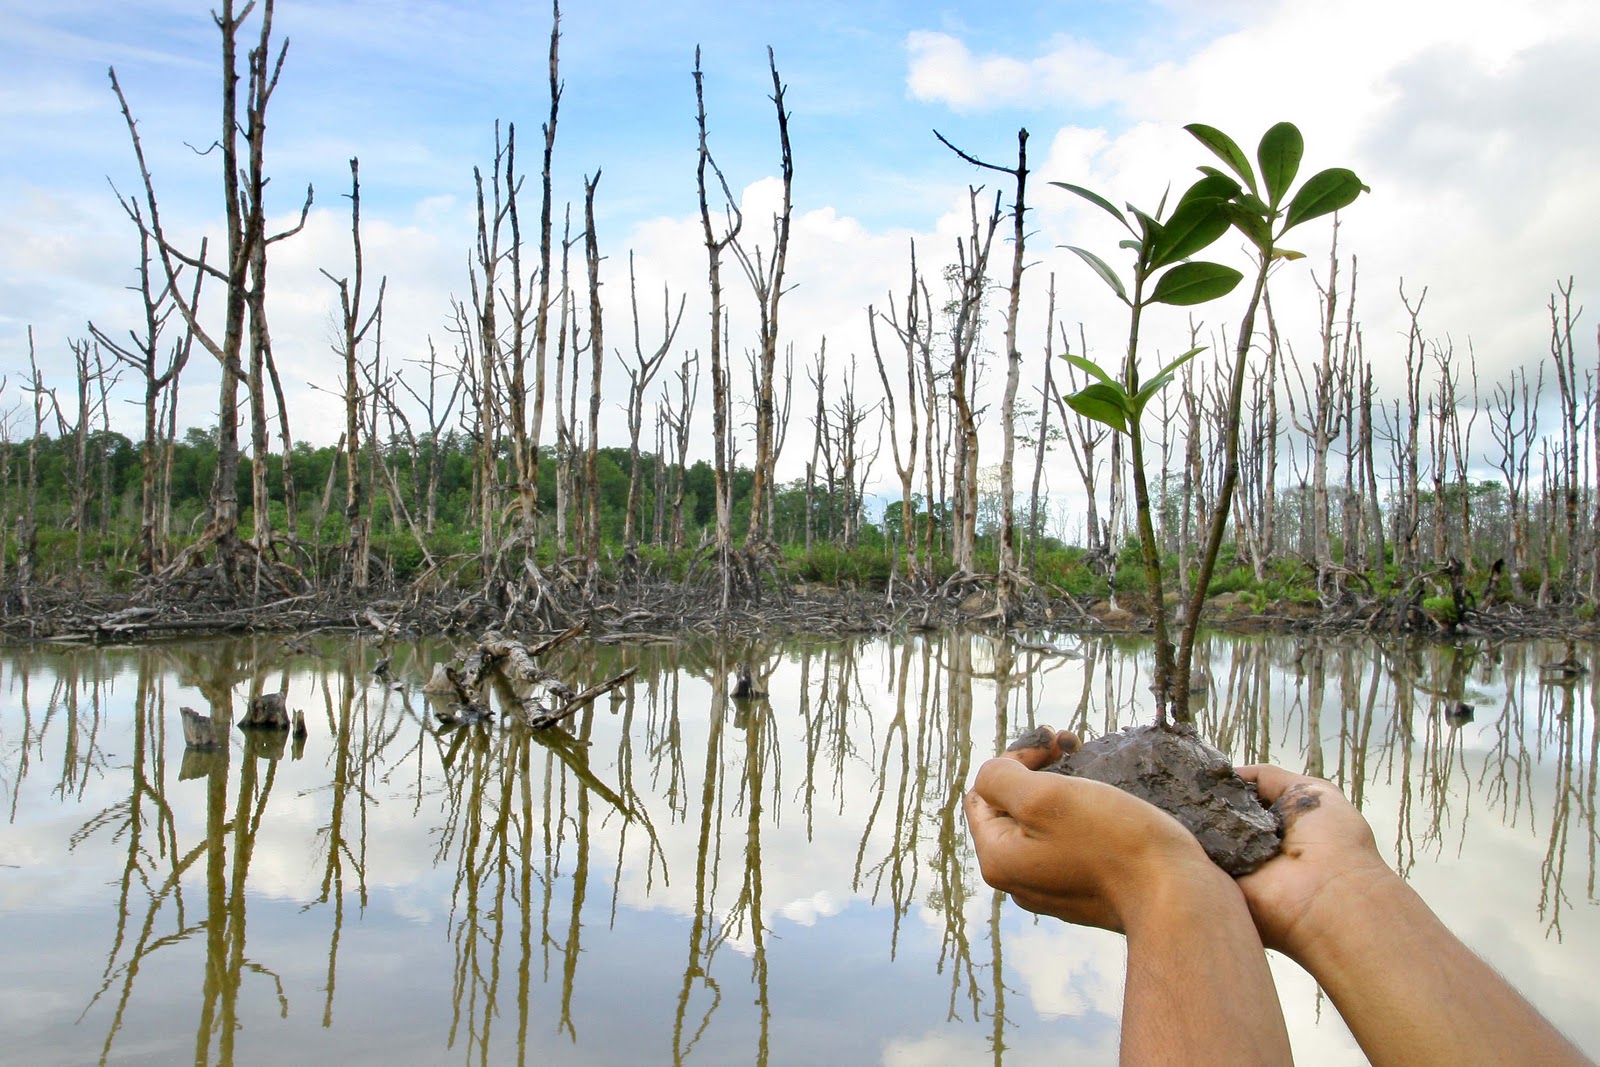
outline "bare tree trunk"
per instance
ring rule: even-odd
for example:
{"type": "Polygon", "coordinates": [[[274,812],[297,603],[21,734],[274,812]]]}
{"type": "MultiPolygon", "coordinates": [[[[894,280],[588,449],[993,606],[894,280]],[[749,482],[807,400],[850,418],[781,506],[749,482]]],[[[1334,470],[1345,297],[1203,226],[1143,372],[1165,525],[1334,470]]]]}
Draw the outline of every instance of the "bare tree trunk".
{"type": "Polygon", "coordinates": [[[1561,451],[1559,461],[1561,470],[1566,538],[1566,558],[1563,572],[1562,593],[1569,603],[1579,587],[1578,570],[1579,551],[1578,530],[1579,497],[1578,454],[1580,445],[1579,430],[1586,416],[1579,392],[1580,384],[1576,373],[1573,328],[1577,315],[1572,306],[1573,279],[1569,278],[1566,285],[1556,284],[1560,300],[1552,293],[1548,307],[1551,327],[1550,352],[1556,371],[1561,418],[1561,451]]]}
{"type": "Polygon", "coordinates": [[[671,509],[671,524],[670,545],[674,552],[681,551],[685,546],[685,532],[683,512],[688,464],[687,458],[690,432],[691,414],[698,391],[698,351],[691,356],[687,354],[676,376],[679,384],[680,401],[675,413],[668,404],[666,416],[674,435],[676,472],[671,509]],[[695,374],[690,374],[691,365],[695,374]]]}
{"type": "MultiPolygon", "coordinates": [[[[551,299],[552,234],[553,230],[553,187],[552,166],[560,99],[564,90],[559,77],[560,0],[552,0],[552,21],[548,62],[550,107],[548,118],[543,127],[544,140],[539,241],[539,300],[535,311],[534,348],[534,390],[532,423],[527,444],[528,458],[527,479],[530,485],[532,517],[536,521],[538,514],[539,468],[546,387],[546,372],[549,337],[549,311],[551,299]]],[[[567,278],[564,246],[560,299],[565,300],[567,278]]],[[[535,532],[530,522],[528,552],[533,553],[535,532]]]]}
{"type": "MultiPolygon", "coordinates": [[[[624,519],[624,553],[630,567],[637,564],[639,504],[641,485],[641,455],[639,443],[642,426],[646,391],[660,368],[673,342],[684,312],[687,297],[681,297],[675,317],[670,306],[670,292],[663,287],[663,328],[661,342],[650,355],[646,355],[642,346],[632,252],[629,253],[630,303],[632,312],[635,365],[626,368],[630,380],[627,412],[630,442],[629,484],[624,519]]],[[[659,470],[660,454],[658,449],[657,464],[659,470]]]]}
{"type": "Polygon", "coordinates": [[[381,314],[387,279],[381,281],[375,306],[363,322],[364,263],[360,230],[359,161],[353,157],[350,161],[351,179],[351,225],[354,278],[337,278],[324,269],[322,273],[338,288],[341,314],[341,333],[339,346],[334,350],[344,363],[345,443],[345,514],[348,530],[345,567],[351,588],[359,593],[369,588],[371,532],[365,508],[365,490],[359,466],[362,444],[360,412],[364,397],[358,380],[359,350],[368,330],[381,314]]]}
{"type": "Polygon", "coordinates": [[[1035,461],[1030,493],[1028,533],[1029,545],[1028,570],[1031,577],[1036,577],[1037,551],[1041,523],[1040,506],[1040,494],[1045,455],[1049,445],[1049,422],[1050,398],[1054,393],[1052,340],[1054,328],[1056,296],[1054,274],[1049,279],[1043,360],[1044,368],[1044,380],[1041,392],[1039,426],[1035,442],[1035,461]]]}
{"type": "Polygon", "coordinates": [[[793,166],[783,85],[777,71],[773,49],[769,46],[768,55],[778,125],[783,193],[780,211],[773,221],[774,243],[770,263],[764,262],[759,247],[752,256],[730,235],[733,250],[751,285],[758,304],[757,338],[758,342],[755,407],[755,454],[752,471],[749,524],[746,535],[746,549],[772,541],[765,509],[774,486],[776,465],[774,379],[779,332],[779,309],[784,290],[785,269],[791,224],[793,166]]]}
{"type": "Polygon", "coordinates": [[[976,412],[973,405],[984,292],[987,285],[987,266],[993,238],[1001,218],[999,194],[981,227],[977,210],[978,189],[969,189],[970,231],[966,241],[958,241],[958,261],[954,278],[957,289],[954,319],[951,330],[951,396],[955,417],[953,433],[955,447],[954,532],[952,563],[957,574],[970,574],[976,569],[976,538],[979,456],[976,412]]]}
{"type": "Polygon", "coordinates": [[[743,222],[726,180],[712,158],[708,142],[700,52],[697,46],[694,73],[699,137],[697,184],[700,213],[708,262],[708,278],[710,301],[710,368],[713,392],[713,439],[716,522],[716,546],[720,575],[720,610],[726,614],[731,605],[733,575],[730,466],[730,439],[728,381],[723,349],[723,327],[724,315],[721,276],[721,259],[724,249],[736,239],[743,222]],[[720,237],[714,231],[708,197],[707,176],[708,168],[717,179],[725,199],[728,222],[720,237]]]}
{"type": "Polygon", "coordinates": [[[896,400],[880,350],[875,327],[876,319],[882,315],[868,306],[869,335],[880,380],[884,390],[888,428],[893,460],[901,486],[901,534],[904,547],[907,579],[914,580],[918,570],[918,558],[914,525],[913,483],[916,467],[918,436],[917,406],[919,401],[917,375],[919,346],[931,347],[932,315],[920,303],[914,240],[911,245],[911,279],[906,299],[905,320],[903,326],[894,313],[891,293],[890,314],[884,318],[895,331],[903,346],[907,378],[907,403],[908,439],[904,454],[899,443],[896,400]]]}
{"type": "Polygon", "coordinates": [[[594,214],[594,197],[601,175],[598,169],[592,179],[584,179],[585,205],[585,242],[589,297],[591,380],[585,472],[588,496],[587,523],[587,598],[591,604],[597,592],[600,562],[600,488],[598,478],[598,428],[601,399],[602,368],[604,363],[603,322],[599,276],[600,257],[594,214]]]}
{"type": "MultiPolygon", "coordinates": [[[[272,237],[265,233],[264,172],[265,112],[282,70],[288,44],[281,45],[272,61],[271,36],[274,0],[263,0],[259,44],[250,51],[248,92],[242,123],[239,114],[236,36],[256,5],[250,2],[237,14],[233,0],[223,0],[221,13],[213,16],[222,38],[221,134],[218,140],[222,169],[227,247],[225,267],[215,268],[180,252],[165,238],[154,188],[135,123],[113,69],[110,75],[131,139],[142,178],[148,212],[147,223],[161,262],[168,290],[192,334],[218,361],[221,372],[216,470],[209,501],[207,534],[185,554],[190,557],[214,543],[226,588],[237,589],[241,543],[238,537],[239,515],[236,487],[239,459],[237,407],[239,384],[246,374],[242,361],[247,315],[252,305],[264,307],[264,275],[255,270],[258,291],[252,295],[252,264],[258,263],[258,248],[292,236],[303,227],[312,201],[309,187],[298,224],[272,237]],[[183,300],[177,281],[182,264],[211,275],[225,284],[223,326],[220,338],[200,326],[197,303],[183,300]],[[245,135],[246,165],[240,165],[239,134],[245,135]]],[[[256,327],[257,335],[264,345],[265,322],[256,327]]]]}

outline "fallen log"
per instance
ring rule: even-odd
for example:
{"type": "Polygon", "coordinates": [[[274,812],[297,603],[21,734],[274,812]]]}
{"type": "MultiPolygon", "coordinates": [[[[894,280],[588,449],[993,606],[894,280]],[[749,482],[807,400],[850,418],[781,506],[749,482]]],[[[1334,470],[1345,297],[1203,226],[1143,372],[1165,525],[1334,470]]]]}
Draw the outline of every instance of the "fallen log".
{"type": "Polygon", "coordinates": [[[599,697],[619,687],[636,673],[639,668],[634,666],[600,684],[585,689],[568,698],[558,710],[527,717],[526,722],[529,727],[538,730],[547,729],[566,719],[599,697]]]}

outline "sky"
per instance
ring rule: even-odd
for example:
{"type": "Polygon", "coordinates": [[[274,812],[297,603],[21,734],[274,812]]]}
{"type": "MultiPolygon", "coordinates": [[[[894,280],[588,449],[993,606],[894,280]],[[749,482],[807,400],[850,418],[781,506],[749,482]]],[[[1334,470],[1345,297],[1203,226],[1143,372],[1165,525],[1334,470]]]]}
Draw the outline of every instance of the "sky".
{"type": "MultiPolygon", "coordinates": [[[[1355,256],[1356,318],[1385,396],[1396,396],[1406,342],[1402,282],[1428,338],[1475,362],[1483,397],[1515,368],[1548,362],[1548,300],[1558,281],[1576,277],[1578,304],[1600,271],[1600,99],[1590,87],[1600,44],[1600,5],[1568,1],[1250,0],[911,5],[884,1],[736,4],[662,2],[572,2],[562,13],[562,97],[555,156],[557,211],[569,201],[581,225],[582,180],[600,174],[596,204],[611,364],[603,444],[623,444],[621,363],[632,356],[626,265],[634,255],[647,350],[659,342],[663,287],[689,305],[670,360],[708,346],[703,251],[695,196],[694,55],[701,48],[712,149],[744,209],[749,240],[769,246],[779,160],[766,48],[772,46],[792,116],[795,218],[782,337],[794,346],[795,415],[779,475],[797,477],[810,450],[808,369],[826,337],[830,390],[841,389],[853,354],[857,394],[868,405],[879,391],[867,336],[867,310],[904,297],[912,241],[930,274],[953,260],[971,184],[994,196],[996,175],[970,168],[935,140],[935,130],[980,159],[1013,164],[1019,128],[1029,130],[1028,260],[1021,331],[1025,398],[1038,388],[1046,340],[1045,293],[1054,275],[1059,321],[1099,359],[1116,359],[1125,342],[1126,313],[1063,244],[1119,255],[1109,220],[1047,183],[1071,181],[1148,209],[1212,159],[1181,128],[1195,120],[1225,129],[1249,150],[1272,122],[1293,120],[1306,135],[1304,173],[1348,165],[1372,190],[1340,217],[1342,286],[1355,256]]],[[[366,269],[387,279],[384,349],[395,366],[450,345],[450,301],[467,297],[474,168],[492,165],[497,123],[515,125],[536,184],[551,11],[539,5],[418,0],[390,3],[280,0],[274,30],[289,52],[267,119],[268,210],[280,223],[294,220],[309,184],[316,191],[306,231],[272,249],[269,314],[297,438],[331,444],[341,423],[332,340],[336,277],[350,274],[349,158],[360,157],[366,269]]],[[[29,327],[47,384],[69,386],[70,345],[92,322],[117,337],[135,323],[136,236],[113,191],[138,192],[129,140],[106,74],[114,66],[134,112],[169,227],[190,248],[221,223],[216,137],[221,48],[207,6],[185,0],[0,0],[0,375],[0,417],[24,399],[29,327]]],[[[1307,258],[1274,278],[1274,303],[1289,345],[1305,361],[1318,352],[1316,279],[1326,280],[1331,226],[1326,219],[1296,232],[1307,258]]],[[[186,425],[212,421],[216,367],[200,354],[184,385],[186,425]]],[[[1162,308],[1146,319],[1145,348],[1172,354],[1187,346],[1188,314],[1162,308]]],[[[729,263],[734,352],[752,345],[753,298],[729,263]]],[[[1239,322],[1242,293],[1197,311],[1202,338],[1215,340],[1239,322]]],[[[137,397],[126,380],[114,421],[137,437],[137,397]]],[[[994,413],[1003,369],[994,358],[983,385],[994,413]]],[[[1579,361],[1592,361],[1593,320],[1580,319],[1579,361]]],[[[1064,489],[1070,463],[1053,455],[1049,481],[1064,489]]],[[[1226,238],[1209,255],[1244,265],[1226,238]]],[[[999,459],[990,417],[984,465],[999,459]]],[[[876,478],[895,478],[885,447],[876,478]]],[[[707,418],[694,449],[709,452],[707,418]]]]}

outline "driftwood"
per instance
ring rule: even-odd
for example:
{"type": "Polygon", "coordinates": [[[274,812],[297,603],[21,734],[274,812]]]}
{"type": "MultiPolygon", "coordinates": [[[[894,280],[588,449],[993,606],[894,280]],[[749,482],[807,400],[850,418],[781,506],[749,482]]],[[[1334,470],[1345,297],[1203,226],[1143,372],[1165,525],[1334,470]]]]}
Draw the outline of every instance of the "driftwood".
{"type": "Polygon", "coordinates": [[[289,732],[291,724],[285,701],[285,694],[281,692],[263,694],[252,698],[246,716],[238,724],[239,728],[247,730],[260,730],[262,729],[289,732]]]}
{"type": "Polygon", "coordinates": [[[502,694],[502,701],[520,712],[513,720],[536,730],[547,729],[561,722],[606,693],[616,690],[637,672],[636,666],[598,684],[578,691],[539,663],[540,657],[587,631],[587,622],[580,622],[532,646],[494,631],[487,632],[476,645],[452,663],[435,665],[424,692],[441,700],[434,716],[447,725],[471,725],[489,720],[494,715],[483,699],[484,685],[492,674],[497,676],[510,688],[502,694]]]}
{"type": "Polygon", "coordinates": [[[638,667],[632,667],[602,683],[585,689],[572,696],[556,711],[529,716],[526,721],[528,726],[534,729],[546,729],[559,723],[599,697],[619,687],[637,672],[638,667]]]}

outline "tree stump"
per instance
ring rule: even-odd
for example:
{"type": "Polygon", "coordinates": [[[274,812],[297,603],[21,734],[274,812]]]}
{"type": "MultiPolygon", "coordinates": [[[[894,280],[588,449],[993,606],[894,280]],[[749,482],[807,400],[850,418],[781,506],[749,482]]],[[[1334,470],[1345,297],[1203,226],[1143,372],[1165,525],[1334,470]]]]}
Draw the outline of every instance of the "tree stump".
{"type": "Polygon", "coordinates": [[[182,724],[186,748],[202,751],[214,751],[224,747],[225,742],[215,720],[203,715],[188,707],[181,707],[182,724]]]}
{"type": "Polygon", "coordinates": [[[285,701],[285,693],[260,694],[252,699],[245,717],[238,724],[239,728],[247,730],[265,729],[286,731],[290,730],[290,720],[285,701]]]}

